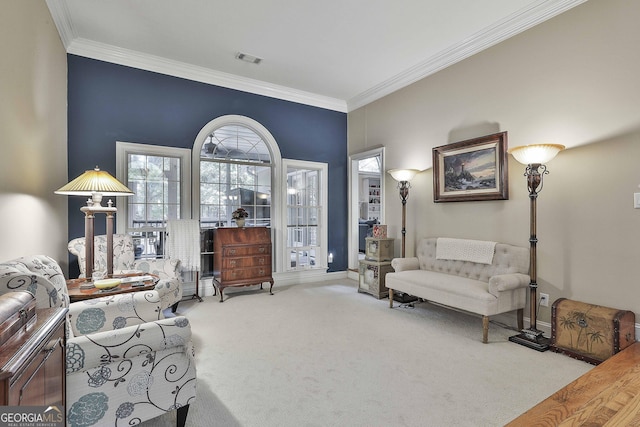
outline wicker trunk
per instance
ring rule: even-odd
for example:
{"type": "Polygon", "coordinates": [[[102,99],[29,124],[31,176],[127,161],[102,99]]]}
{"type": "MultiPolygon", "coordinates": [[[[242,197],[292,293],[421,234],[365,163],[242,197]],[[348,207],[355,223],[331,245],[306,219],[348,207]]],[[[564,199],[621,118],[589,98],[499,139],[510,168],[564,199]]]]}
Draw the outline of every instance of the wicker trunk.
{"type": "Polygon", "coordinates": [[[635,342],[635,316],[633,312],[611,308],[560,298],[552,304],[552,327],[551,350],[597,365],[635,342]]]}

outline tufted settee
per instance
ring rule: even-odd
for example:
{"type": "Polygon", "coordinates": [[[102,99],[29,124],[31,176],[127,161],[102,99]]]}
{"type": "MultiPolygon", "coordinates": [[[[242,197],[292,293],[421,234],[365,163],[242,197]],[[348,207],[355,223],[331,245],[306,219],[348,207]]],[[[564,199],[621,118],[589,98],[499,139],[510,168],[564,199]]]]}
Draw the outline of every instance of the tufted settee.
{"type": "Polygon", "coordinates": [[[0,294],[15,291],[28,291],[35,296],[37,308],[68,307],[66,330],[66,406],[68,426],[110,425],[133,425],[177,409],[177,424],[184,426],[189,406],[195,400],[196,386],[196,369],[189,320],[182,316],[164,318],[160,294],[155,290],[114,295],[69,304],[65,278],[57,262],[46,255],[34,255],[0,263],[0,294]]]}
{"type": "Polygon", "coordinates": [[[489,316],[517,310],[518,329],[523,329],[523,312],[526,301],[526,292],[530,279],[528,274],[529,266],[529,249],[500,243],[457,239],[424,238],[418,244],[415,258],[394,258],[391,264],[395,271],[386,275],[386,285],[389,289],[390,308],[393,308],[393,291],[406,293],[428,301],[481,315],[483,319],[483,342],[488,343],[489,316]],[[483,256],[478,256],[477,252],[484,252],[483,256]]]}

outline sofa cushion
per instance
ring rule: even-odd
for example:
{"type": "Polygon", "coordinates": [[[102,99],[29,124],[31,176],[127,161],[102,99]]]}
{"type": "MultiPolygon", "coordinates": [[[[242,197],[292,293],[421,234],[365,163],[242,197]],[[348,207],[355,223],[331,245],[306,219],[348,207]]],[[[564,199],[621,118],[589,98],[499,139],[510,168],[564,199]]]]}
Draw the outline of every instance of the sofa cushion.
{"type": "MultiPolygon", "coordinates": [[[[497,298],[488,291],[488,283],[477,280],[462,277],[454,275],[422,270],[409,270],[392,274],[394,284],[396,280],[406,282],[418,288],[429,288],[435,290],[443,291],[455,295],[469,297],[486,302],[489,302],[497,298]]],[[[421,295],[419,293],[411,295],[421,295]]]]}

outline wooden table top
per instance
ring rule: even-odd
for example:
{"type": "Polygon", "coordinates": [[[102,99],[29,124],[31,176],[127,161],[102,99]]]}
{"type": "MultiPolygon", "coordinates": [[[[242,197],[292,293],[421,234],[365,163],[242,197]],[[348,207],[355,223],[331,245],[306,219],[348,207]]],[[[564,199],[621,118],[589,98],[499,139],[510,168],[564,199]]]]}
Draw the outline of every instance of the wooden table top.
{"type": "Polygon", "coordinates": [[[81,285],[86,282],[86,279],[72,279],[67,281],[67,286],[70,302],[75,302],[89,299],[115,295],[123,293],[143,291],[154,289],[157,280],[144,281],[142,286],[133,286],[135,283],[129,283],[121,284],[113,288],[102,290],[94,287],[85,289],[80,288],[81,285]]]}
{"type": "Polygon", "coordinates": [[[514,420],[506,425],[511,427],[520,426],[623,426],[640,425],[640,342],[636,342],[605,361],[555,393],[514,420]]]}

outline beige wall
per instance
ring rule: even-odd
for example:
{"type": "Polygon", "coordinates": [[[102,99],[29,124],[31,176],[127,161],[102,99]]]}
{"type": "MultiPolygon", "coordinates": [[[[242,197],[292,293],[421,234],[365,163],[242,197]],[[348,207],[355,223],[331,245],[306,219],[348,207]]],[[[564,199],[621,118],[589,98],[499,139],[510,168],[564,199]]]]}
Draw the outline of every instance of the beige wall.
{"type": "MultiPolygon", "coordinates": [[[[610,0],[588,2],[466,60],[348,114],[349,153],[354,153],[381,144],[386,146],[386,168],[432,168],[431,147],[507,130],[510,147],[545,141],[571,146],[548,164],[550,172],[538,200],[538,281],[541,291],[550,294],[551,301],[563,297],[634,311],[640,317],[640,303],[636,267],[640,260],[640,209],[633,209],[633,192],[639,192],[640,176],[640,57],[638,53],[640,2],[610,0]]],[[[529,247],[529,202],[523,166],[510,157],[509,165],[509,201],[433,203],[432,169],[425,170],[412,182],[407,209],[407,255],[414,255],[415,236],[444,236],[494,240],[529,247]]],[[[386,216],[390,234],[396,238],[396,254],[400,253],[400,204],[396,190],[386,193],[386,216]]],[[[540,308],[540,322],[550,322],[550,309],[540,308]]],[[[394,182],[387,175],[387,188],[394,189],[394,182]]]]}
{"type": "Polygon", "coordinates": [[[65,196],[55,196],[52,192],[67,182],[67,77],[66,54],[45,1],[15,1],[4,5],[0,18],[0,135],[0,261],[31,254],[46,254],[56,259],[65,269],[68,263],[66,247],[67,233],[67,201],[65,196]]]}

